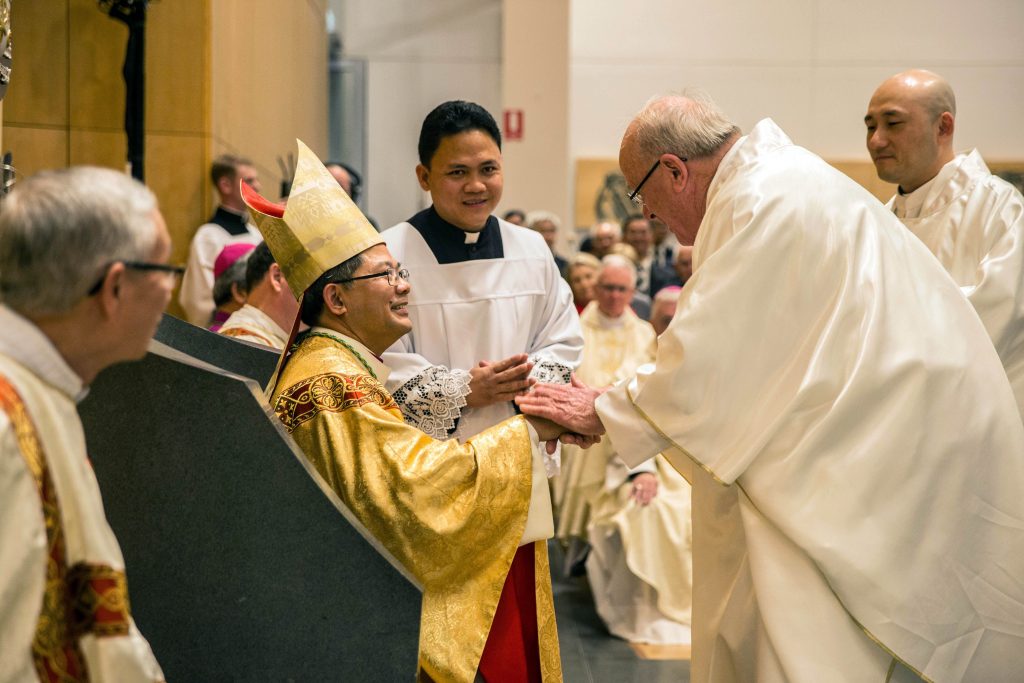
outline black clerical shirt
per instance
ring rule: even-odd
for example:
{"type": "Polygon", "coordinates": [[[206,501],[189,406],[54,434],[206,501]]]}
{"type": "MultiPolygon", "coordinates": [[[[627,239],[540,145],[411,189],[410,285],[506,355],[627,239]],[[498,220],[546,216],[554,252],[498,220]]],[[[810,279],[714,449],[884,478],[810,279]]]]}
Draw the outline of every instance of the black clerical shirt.
{"type": "Polygon", "coordinates": [[[431,206],[412,217],[408,222],[419,232],[437,260],[439,264],[449,264],[473,260],[494,259],[503,258],[503,246],[498,219],[493,215],[488,218],[483,230],[478,233],[469,233],[451,224],[438,215],[435,209],[431,206]],[[478,235],[475,241],[470,242],[474,235],[478,235]]]}
{"type": "Polygon", "coordinates": [[[246,215],[234,213],[226,209],[222,206],[218,206],[215,212],[208,222],[220,226],[231,235],[235,236],[247,234],[248,232],[247,223],[248,219],[246,215]]]}

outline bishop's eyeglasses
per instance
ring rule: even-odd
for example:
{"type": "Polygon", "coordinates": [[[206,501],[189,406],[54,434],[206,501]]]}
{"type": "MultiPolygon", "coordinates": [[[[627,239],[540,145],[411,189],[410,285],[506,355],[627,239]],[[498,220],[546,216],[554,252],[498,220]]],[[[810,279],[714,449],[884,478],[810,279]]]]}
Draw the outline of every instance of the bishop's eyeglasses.
{"type": "Polygon", "coordinates": [[[399,278],[409,283],[410,273],[405,267],[398,270],[390,267],[384,271],[372,274],[358,276],[341,280],[332,281],[336,284],[342,284],[356,281],[382,277],[386,277],[387,281],[390,286],[397,286],[399,278]]]}

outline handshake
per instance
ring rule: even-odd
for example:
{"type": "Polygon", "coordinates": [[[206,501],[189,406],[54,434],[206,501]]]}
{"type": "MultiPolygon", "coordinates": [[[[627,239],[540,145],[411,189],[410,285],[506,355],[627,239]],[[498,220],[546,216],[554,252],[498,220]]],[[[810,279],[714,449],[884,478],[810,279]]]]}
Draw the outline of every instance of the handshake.
{"type": "Polygon", "coordinates": [[[600,441],[600,437],[605,431],[595,411],[594,402],[605,390],[592,388],[572,377],[570,384],[540,384],[528,376],[533,367],[526,354],[518,354],[499,361],[480,361],[476,367],[470,370],[470,392],[467,398],[467,407],[479,407],[513,399],[536,430],[541,440],[546,441],[548,452],[553,454],[557,441],[586,448],[600,441]]]}
{"type": "Polygon", "coordinates": [[[596,412],[594,402],[605,390],[592,388],[581,382],[573,374],[570,384],[536,384],[528,391],[515,397],[516,404],[536,430],[540,439],[547,442],[548,454],[555,452],[556,442],[588,448],[599,441],[605,430],[596,412]]]}

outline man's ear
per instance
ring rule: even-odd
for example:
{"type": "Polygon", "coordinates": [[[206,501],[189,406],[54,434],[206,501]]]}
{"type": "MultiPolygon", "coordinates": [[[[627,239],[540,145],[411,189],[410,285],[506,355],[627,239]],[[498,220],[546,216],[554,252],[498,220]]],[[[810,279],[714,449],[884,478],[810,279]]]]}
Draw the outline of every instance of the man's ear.
{"type": "Polygon", "coordinates": [[[244,305],[247,299],[247,295],[240,289],[238,284],[233,282],[231,285],[231,294],[232,300],[240,306],[244,305]]]}
{"type": "Polygon", "coordinates": [[[670,173],[672,186],[675,191],[680,191],[685,187],[688,177],[689,172],[684,162],[677,156],[673,154],[667,153],[661,156],[660,161],[668,173],[670,173]]]}
{"type": "Polygon", "coordinates": [[[324,287],[323,293],[324,305],[326,309],[336,316],[340,316],[346,313],[347,309],[342,298],[342,286],[335,283],[330,283],[324,287]]]}
{"type": "Polygon", "coordinates": [[[429,191],[429,176],[430,172],[429,169],[422,164],[418,164],[415,170],[418,181],[422,190],[425,191],[429,191]]]}
{"type": "Polygon", "coordinates": [[[952,140],[955,128],[955,120],[951,112],[943,112],[940,116],[938,122],[939,126],[938,131],[940,137],[947,137],[952,140]]]}
{"type": "Polygon", "coordinates": [[[234,186],[240,183],[240,179],[237,175],[232,177],[226,176],[222,176],[217,182],[216,186],[220,194],[225,195],[231,195],[234,186]]]}
{"type": "Polygon", "coordinates": [[[123,263],[116,262],[109,266],[104,276],[99,290],[95,296],[102,312],[108,317],[113,316],[121,302],[121,295],[126,269],[123,263]]]}
{"type": "Polygon", "coordinates": [[[276,291],[288,288],[288,284],[279,265],[275,262],[270,265],[269,269],[269,273],[272,285],[276,291]]]}

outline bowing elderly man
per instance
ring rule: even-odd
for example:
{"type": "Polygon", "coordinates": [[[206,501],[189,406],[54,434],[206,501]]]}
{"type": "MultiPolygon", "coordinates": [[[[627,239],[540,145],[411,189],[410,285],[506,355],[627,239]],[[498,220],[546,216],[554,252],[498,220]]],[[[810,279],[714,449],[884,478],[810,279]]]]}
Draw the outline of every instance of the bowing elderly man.
{"type": "Polygon", "coordinates": [[[969,303],[927,249],[862,188],[803,148],[797,146],[768,118],[744,135],[706,96],[694,95],[655,98],[629,124],[620,146],[620,166],[646,216],[664,219],[684,245],[693,244],[694,274],[681,293],[676,317],[659,339],[656,361],[604,393],[576,382],[570,387],[540,385],[518,401],[523,411],[555,419],[577,431],[606,434],[628,466],[662,452],[692,480],[694,559],[692,681],[1012,681],[1024,667],[1024,469],[1024,434],[1011,389],[989,338],[969,303]]]}
{"type": "Polygon", "coordinates": [[[311,328],[300,336],[272,384],[271,407],[313,465],[368,531],[417,579],[423,590],[419,662],[421,678],[436,681],[559,681],[561,673],[545,539],[554,534],[544,457],[536,442],[559,435],[552,425],[515,415],[461,443],[435,440],[403,420],[397,404],[385,386],[390,370],[380,358],[385,350],[412,327],[408,310],[411,274],[394,259],[380,236],[311,151],[300,142],[297,167],[287,207],[269,202],[244,185],[244,199],[296,298],[301,298],[299,316],[311,328]]]}
{"type": "Polygon", "coordinates": [[[868,149],[880,179],[898,184],[898,192],[886,205],[939,260],[974,306],[999,354],[1015,394],[1019,409],[1024,416],[1024,198],[1014,186],[991,174],[977,149],[955,155],[953,145],[956,109],[954,92],[948,82],[936,73],[915,69],[894,75],[879,86],[869,104],[865,119],[868,149]]]}

